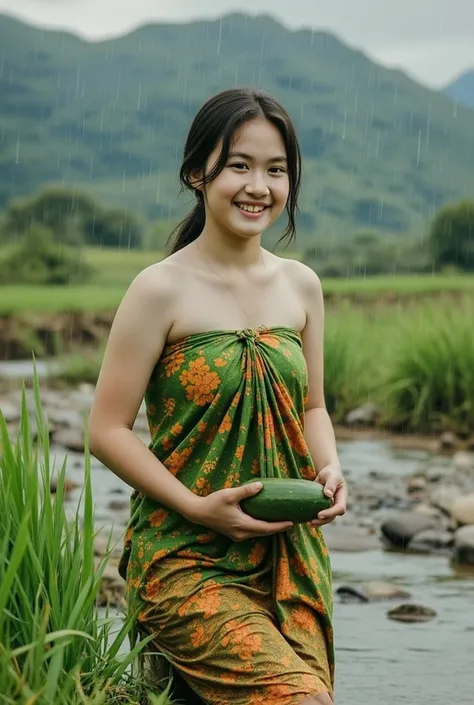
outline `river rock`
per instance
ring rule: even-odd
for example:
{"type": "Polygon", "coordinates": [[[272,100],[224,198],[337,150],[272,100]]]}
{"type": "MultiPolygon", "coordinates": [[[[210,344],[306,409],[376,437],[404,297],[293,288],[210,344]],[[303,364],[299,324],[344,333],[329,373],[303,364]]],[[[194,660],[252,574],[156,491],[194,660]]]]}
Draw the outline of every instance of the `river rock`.
{"type": "Polygon", "coordinates": [[[370,581],[357,585],[342,585],[336,590],[336,594],[340,597],[342,602],[352,601],[367,602],[388,600],[397,599],[409,599],[412,595],[403,588],[395,584],[383,581],[370,581]]]}
{"type": "Polygon", "coordinates": [[[452,533],[446,530],[433,528],[424,530],[416,534],[411,540],[408,546],[409,551],[424,553],[439,552],[450,552],[454,542],[454,538],[452,533]]]}
{"type": "Polygon", "coordinates": [[[120,500],[122,499],[114,499],[109,502],[108,507],[110,509],[114,511],[129,511],[130,509],[130,501],[126,499],[120,500]]]}
{"type": "Polygon", "coordinates": [[[423,476],[416,476],[407,478],[406,483],[406,490],[408,494],[416,494],[424,492],[427,486],[427,479],[423,476]]]}
{"type": "MultiPolygon", "coordinates": [[[[65,477],[64,482],[64,491],[66,498],[73,489],[77,488],[77,483],[65,477]]],[[[58,477],[53,477],[50,482],[50,490],[51,494],[56,494],[58,489],[58,477]]]]}
{"type": "Polygon", "coordinates": [[[400,549],[405,549],[416,534],[427,529],[437,528],[438,522],[433,517],[427,516],[411,511],[404,511],[386,519],[381,526],[381,532],[385,542],[392,547],[400,549]]]}
{"type": "Polygon", "coordinates": [[[378,405],[371,403],[367,403],[347,413],[344,419],[345,424],[352,426],[356,425],[373,426],[376,422],[381,412],[380,408],[378,405]]]}
{"type": "Polygon", "coordinates": [[[80,453],[84,452],[84,435],[81,428],[75,429],[63,428],[54,432],[52,438],[54,443],[71,451],[80,453]]]}
{"type": "Polygon", "coordinates": [[[444,431],[440,436],[438,442],[438,447],[439,451],[452,451],[457,448],[460,444],[460,440],[454,433],[449,431],[444,431]]]}
{"type": "Polygon", "coordinates": [[[453,460],[454,468],[459,471],[464,472],[470,473],[474,473],[474,453],[466,451],[458,451],[454,456],[453,460]]]}
{"type": "Polygon", "coordinates": [[[454,558],[455,562],[461,565],[465,565],[474,566],[474,526],[465,526],[460,528],[455,532],[454,539],[454,558]]]}
{"type": "Polygon", "coordinates": [[[407,623],[420,623],[429,621],[437,617],[437,613],[432,609],[421,605],[413,604],[402,604],[390,610],[387,614],[388,618],[394,620],[407,623]]]}
{"type": "Polygon", "coordinates": [[[20,407],[7,402],[0,400],[0,410],[7,424],[12,424],[18,422],[20,419],[20,407]]]}
{"type": "Polygon", "coordinates": [[[93,385],[86,383],[82,383],[70,394],[70,403],[71,407],[79,410],[88,412],[92,405],[94,399],[95,389],[93,385]]]}
{"type": "Polygon", "coordinates": [[[466,442],[465,446],[467,451],[471,452],[469,453],[474,453],[474,435],[472,435],[466,442]]]}
{"type": "Polygon", "coordinates": [[[474,493],[456,498],[453,502],[451,508],[451,514],[455,521],[460,525],[474,525],[474,493]]]}
{"type": "Polygon", "coordinates": [[[111,559],[119,559],[121,555],[123,546],[123,541],[119,541],[114,543],[113,539],[110,540],[110,546],[108,540],[105,536],[97,535],[94,540],[94,553],[97,557],[102,558],[110,551],[111,559]]]}
{"type": "Polygon", "coordinates": [[[111,563],[108,563],[103,571],[100,592],[98,598],[98,602],[99,606],[107,606],[122,607],[126,606],[125,593],[125,582],[121,577],[118,572],[117,566],[111,563]]]}
{"type": "Polygon", "coordinates": [[[73,409],[61,408],[56,407],[54,408],[48,408],[46,413],[49,425],[58,429],[63,427],[71,429],[82,429],[84,425],[84,418],[80,413],[73,409]]]}
{"type": "Polygon", "coordinates": [[[424,502],[420,502],[420,503],[416,505],[413,509],[414,512],[421,515],[430,517],[439,522],[442,520],[442,515],[439,509],[424,502]]]}
{"type": "Polygon", "coordinates": [[[445,485],[443,484],[431,489],[429,496],[429,500],[432,505],[447,514],[451,515],[454,502],[460,497],[463,496],[461,490],[457,487],[453,485],[445,485]]]}
{"type": "Polygon", "coordinates": [[[430,485],[442,483],[446,484],[451,481],[454,473],[454,469],[452,466],[448,467],[444,465],[435,465],[428,468],[424,473],[427,480],[430,485]]]}
{"type": "Polygon", "coordinates": [[[333,523],[322,527],[326,544],[330,551],[340,551],[355,552],[380,549],[381,545],[380,540],[370,529],[365,529],[352,525],[348,525],[333,523]]]}

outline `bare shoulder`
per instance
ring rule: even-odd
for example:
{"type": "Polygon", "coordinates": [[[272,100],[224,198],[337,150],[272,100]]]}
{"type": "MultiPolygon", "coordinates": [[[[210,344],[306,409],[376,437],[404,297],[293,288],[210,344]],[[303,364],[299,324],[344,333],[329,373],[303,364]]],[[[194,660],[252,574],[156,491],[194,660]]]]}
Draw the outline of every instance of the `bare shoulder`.
{"type": "Polygon", "coordinates": [[[165,303],[171,301],[175,293],[176,279],[170,266],[166,259],[146,267],[132,281],[124,298],[131,298],[145,302],[165,303]]]}
{"type": "Polygon", "coordinates": [[[302,296],[304,300],[311,304],[316,299],[322,299],[322,285],[319,277],[312,269],[303,263],[294,259],[279,257],[281,267],[292,288],[302,296]]]}
{"type": "Polygon", "coordinates": [[[133,280],[124,295],[115,315],[111,331],[110,342],[119,341],[119,345],[123,345],[126,339],[128,344],[137,348],[144,347],[144,341],[149,341],[151,346],[161,348],[173,323],[174,307],[177,295],[177,284],[179,280],[166,260],[149,266],[141,271],[133,280]]]}

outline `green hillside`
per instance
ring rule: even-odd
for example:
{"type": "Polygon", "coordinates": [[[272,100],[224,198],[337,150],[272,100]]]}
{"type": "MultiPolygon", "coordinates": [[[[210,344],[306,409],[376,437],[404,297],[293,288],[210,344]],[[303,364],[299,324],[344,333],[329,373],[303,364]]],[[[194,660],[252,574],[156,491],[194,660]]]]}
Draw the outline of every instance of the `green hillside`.
{"type": "Polygon", "coordinates": [[[474,70],[471,70],[464,73],[446,87],[445,93],[452,99],[471,108],[474,108],[474,70]]]}
{"type": "Polygon", "coordinates": [[[325,32],[288,31],[271,18],[233,14],[216,21],[149,25],[115,40],[91,43],[62,32],[40,30],[0,15],[1,70],[0,75],[0,206],[16,195],[29,193],[45,182],[79,185],[110,203],[126,206],[150,219],[175,219],[186,205],[178,196],[177,172],[184,136],[193,115],[206,96],[233,85],[249,85],[267,88],[286,104],[298,127],[305,159],[305,181],[299,230],[303,236],[346,236],[371,227],[392,234],[418,233],[442,202],[468,194],[474,180],[474,112],[453,104],[448,97],[417,85],[400,72],[385,70],[325,32]]]}

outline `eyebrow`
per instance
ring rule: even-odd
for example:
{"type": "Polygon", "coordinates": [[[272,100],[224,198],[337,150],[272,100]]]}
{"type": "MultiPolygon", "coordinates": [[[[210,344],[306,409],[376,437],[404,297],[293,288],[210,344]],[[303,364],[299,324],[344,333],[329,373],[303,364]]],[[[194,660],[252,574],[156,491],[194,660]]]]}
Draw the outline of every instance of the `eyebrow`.
{"type": "MultiPolygon", "coordinates": [[[[239,157],[243,158],[249,161],[253,161],[255,159],[251,155],[241,152],[232,152],[228,154],[228,158],[232,158],[239,157]]],[[[287,157],[282,155],[275,157],[269,159],[268,162],[272,163],[277,162],[287,162],[287,157]]]]}

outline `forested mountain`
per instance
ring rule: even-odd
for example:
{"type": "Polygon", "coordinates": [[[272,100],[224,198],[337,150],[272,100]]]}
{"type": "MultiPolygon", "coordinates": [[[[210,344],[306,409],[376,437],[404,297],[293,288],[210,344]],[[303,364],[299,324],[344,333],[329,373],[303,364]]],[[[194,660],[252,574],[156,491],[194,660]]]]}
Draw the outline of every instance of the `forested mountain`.
{"type": "Polygon", "coordinates": [[[90,43],[68,33],[35,28],[6,16],[0,16],[0,207],[15,195],[28,194],[44,183],[59,183],[92,190],[95,196],[113,204],[124,205],[150,219],[176,218],[186,205],[178,197],[177,171],[185,133],[197,108],[212,93],[233,85],[258,86],[273,92],[287,106],[299,129],[305,162],[305,179],[299,230],[302,235],[348,236],[372,227],[391,234],[414,233],[425,227],[426,219],[443,203],[468,193],[474,181],[474,112],[453,103],[446,95],[421,87],[401,72],[384,69],[326,32],[290,31],[268,17],[233,14],[214,21],[147,25],[120,38],[90,43]]]}
{"type": "Polygon", "coordinates": [[[449,85],[446,89],[446,94],[451,98],[469,107],[474,108],[474,69],[463,74],[449,85]]]}

